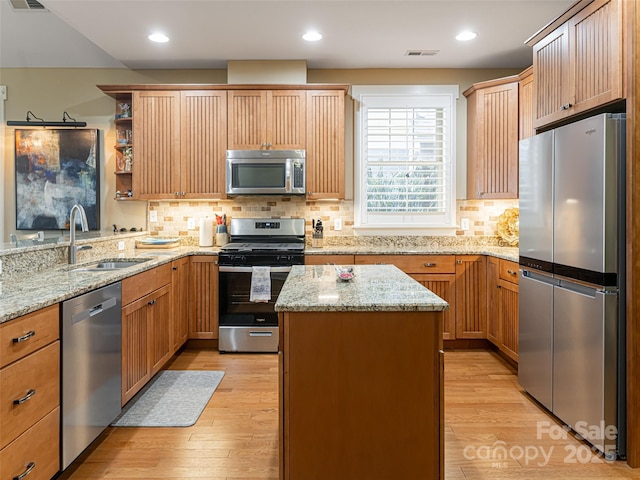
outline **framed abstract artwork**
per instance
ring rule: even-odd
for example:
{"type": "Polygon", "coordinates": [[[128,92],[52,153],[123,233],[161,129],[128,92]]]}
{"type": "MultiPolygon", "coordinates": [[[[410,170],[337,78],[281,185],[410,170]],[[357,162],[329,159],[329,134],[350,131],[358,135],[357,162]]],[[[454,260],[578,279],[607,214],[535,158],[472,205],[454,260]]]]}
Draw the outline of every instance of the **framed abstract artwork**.
{"type": "Polygon", "coordinates": [[[100,230],[99,179],[99,129],[15,129],[15,182],[16,204],[16,230],[56,230],[69,228],[69,214],[72,206],[77,203],[81,204],[86,212],[90,230],[100,230]]]}

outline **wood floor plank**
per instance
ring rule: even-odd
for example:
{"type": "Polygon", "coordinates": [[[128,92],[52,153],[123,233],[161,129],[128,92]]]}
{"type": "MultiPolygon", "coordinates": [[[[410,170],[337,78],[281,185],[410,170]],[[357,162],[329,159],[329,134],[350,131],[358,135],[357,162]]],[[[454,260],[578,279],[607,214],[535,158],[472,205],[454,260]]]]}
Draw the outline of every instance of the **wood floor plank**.
{"type": "MultiPolygon", "coordinates": [[[[94,480],[107,479],[130,480],[274,480],[278,478],[278,355],[222,354],[212,350],[185,350],[172,360],[169,369],[223,370],[226,375],[197,423],[187,428],[110,428],[58,479],[63,480],[94,480]]],[[[567,433],[566,438],[554,439],[539,429],[560,426],[518,386],[516,371],[492,351],[452,351],[445,353],[445,476],[446,480],[505,479],[640,479],[640,469],[631,469],[623,462],[605,462],[591,452],[590,447],[567,433]]]]}

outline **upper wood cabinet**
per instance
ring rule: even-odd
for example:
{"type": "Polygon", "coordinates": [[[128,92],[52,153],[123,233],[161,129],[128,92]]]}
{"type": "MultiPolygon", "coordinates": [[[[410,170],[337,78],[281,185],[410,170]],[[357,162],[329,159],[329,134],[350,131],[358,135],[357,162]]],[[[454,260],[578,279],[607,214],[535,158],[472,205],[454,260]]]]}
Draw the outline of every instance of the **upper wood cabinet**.
{"type": "Polygon", "coordinates": [[[306,146],[306,175],[307,195],[308,199],[344,199],[345,195],[344,160],[344,129],[345,107],[345,90],[319,90],[307,92],[307,107],[306,111],[307,121],[306,146]]]}
{"type": "Polygon", "coordinates": [[[134,189],[137,198],[154,199],[224,198],[224,164],[227,128],[226,117],[226,91],[135,91],[133,95],[134,101],[134,143],[138,143],[135,159],[136,164],[133,176],[134,189]]]}
{"type": "Polygon", "coordinates": [[[505,199],[518,198],[518,129],[519,125],[518,108],[518,76],[475,84],[463,93],[467,98],[467,199],[505,199]]]}
{"type": "Polygon", "coordinates": [[[569,18],[550,32],[544,31],[526,42],[533,47],[534,85],[534,127],[539,128],[570,116],[590,110],[623,98],[622,21],[622,10],[620,0],[595,0],[569,18]]]}
{"type": "Polygon", "coordinates": [[[301,90],[229,90],[228,95],[228,149],[305,149],[305,112],[306,92],[301,90]]]}
{"type": "Polygon", "coordinates": [[[519,110],[519,140],[533,136],[536,132],[533,126],[534,115],[533,110],[533,67],[529,67],[519,75],[519,88],[518,92],[519,110]]]}

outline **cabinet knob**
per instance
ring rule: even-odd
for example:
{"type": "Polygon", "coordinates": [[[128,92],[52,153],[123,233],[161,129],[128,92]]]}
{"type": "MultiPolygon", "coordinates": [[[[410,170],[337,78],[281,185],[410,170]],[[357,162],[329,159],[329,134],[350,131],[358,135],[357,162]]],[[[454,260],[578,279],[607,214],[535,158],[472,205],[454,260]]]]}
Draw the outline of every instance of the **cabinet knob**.
{"type": "Polygon", "coordinates": [[[172,267],[173,272],[174,271],[177,271],[178,269],[178,267],[172,267]]]}
{"type": "Polygon", "coordinates": [[[181,191],[181,196],[184,196],[185,194],[184,190],[182,193],[181,191]]]}
{"type": "Polygon", "coordinates": [[[456,263],[460,265],[463,263],[462,260],[457,260],[457,262],[456,263]]]}
{"type": "Polygon", "coordinates": [[[175,197],[176,196],[179,196],[179,192],[175,191],[177,192],[174,192],[175,197]]]}
{"type": "Polygon", "coordinates": [[[312,194],[311,190],[310,192],[309,190],[307,193],[308,196],[311,196],[312,194]]]}
{"type": "Polygon", "coordinates": [[[514,271],[509,269],[508,271],[507,269],[507,273],[511,275],[515,275],[518,273],[514,271]]]}
{"type": "Polygon", "coordinates": [[[148,304],[149,305],[151,306],[156,304],[156,299],[149,301],[148,304]]]}
{"type": "Polygon", "coordinates": [[[566,103],[568,104],[565,104],[560,107],[562,111],[563,110],[567,110],[570,109],[573,105],[570,103],[566,103]]]}

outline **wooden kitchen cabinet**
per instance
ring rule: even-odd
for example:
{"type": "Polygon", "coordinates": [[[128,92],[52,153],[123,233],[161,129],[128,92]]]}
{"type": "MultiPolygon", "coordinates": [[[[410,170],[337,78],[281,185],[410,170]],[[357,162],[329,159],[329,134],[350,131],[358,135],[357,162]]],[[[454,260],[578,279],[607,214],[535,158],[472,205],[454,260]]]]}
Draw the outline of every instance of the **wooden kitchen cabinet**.
{"type": "Polygon", "coordinates": [[[482,255],[464,255],[456,257],[455,287],[456,303],[455,319],[456,331],[456,339],[483,339],[487,337],[487,287],[486,283],[487,259],[482,255]]]}
{"type": "Polygon", "coordinates": [[[527,44],[533,47],[534,87],[534,127],[539,128],[577,114],[582,113],[624,98],[623,85],[624,72],[622,50],[622,8],[620,0],[595,0],[550,32],[544,31],[531,38],[527,44]]]}
{"type": "Polygon", "coordinates": [[[533,102],[533,67],[531,66],[522,72],[519,76],[518,98],[519,104],[519,140],[530,137],[536,134],[533,124],[534,119],[533,102]]]}
{"type": "Polygon", "coordinates": [[[345,90],[320,90],[307,92],[307,107],[306,114],[307,118],[306,149],[306,173],[307,195],[308,199],[345,199],[344,142],[345,90]]]}
{"type": "Polygon", "coordinates": [[[258,89],[254,90],[228,90],[228,149],[250,150],[259,149],[271,149],[275,150],[290,149],[305,149],[306,118],[305,113],[306,92],[302,90],[275,90],[258,89]]]}
{"type": "Polygon", "coordinates": [[[518,149],[519,133],[518,98],[519,84],[516,76],[474,84],[463,93],[467,98],[467,199],[507,199],[518,198],[518,149]]]}
{"type": "Polygon", "coordinates": [[[326,265],[330,264],[341,265],[350,265],[354,264],[354,255],[347,255],[341,254],[335,255],[329,255],[322,254],[318,255],[305,255],[304,259],[305,265],[326,265]]]}
{"type": "Polygon", "coordinates": [[[218,283],[218,262],[216,256],[191,256],[190,275],[190,286],[189,291],[190,299],[190,318],[189,339],[218,339],[218,319],[219,315],[218,308],[219,304],[218,299],[219,294],[218,283]]]}
{"type": "Polygon", "coordinates": [[[444,300],[449,304],[449,310],[443,311],[443,340],[453,340],[456,338],[455,319],[456,304],[455,285],[456,276],[453,274],[411,274],[410,276],[444,300]]]}
{"type": "Polygon", "coordinates": [[[487,338],[507,356],[516,362],[518,361],[518,266],[515,262],[489,257],[487,267],[487,338]]]}
{"type": "Polygon", "coordinates": [[[137,146],[133,179],[136,197],[144,199],[180,199],[225,198],[224,176],[227,128],[226,119],[226,92],[217,90],[205,91],[137,91],[133,92],[134,110],[134,141],[137,146]]]}
{"type": "Polygon", "coordinates": [[[33,464],[29,474],[33,478],[50,479],[60,470],[60,376],[59,305],[56,304],[0,325],[0,450],[0,477],[5,478],[18,478],[33,464]]]}
{"type": "Polygon", "coordinates": [[[189,257],[184,257],[172,262],[172,280],[171,280],[173,300],[173,316],[172,339],[172,354],[182,347],[189,337],[189,316],[190,298],[189,294],[190,274],[190,261],[189,257]]]}
{"type": "Polygon", "coordinates": [[[172,338],[173,308],[171,282],[172,272],[170,263],[155,268],[124,279],[122,283],[122,400],[123,406],[152,378],[172,356],[172,338]]]}

